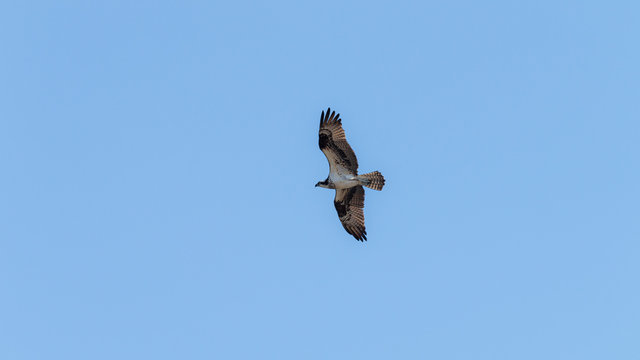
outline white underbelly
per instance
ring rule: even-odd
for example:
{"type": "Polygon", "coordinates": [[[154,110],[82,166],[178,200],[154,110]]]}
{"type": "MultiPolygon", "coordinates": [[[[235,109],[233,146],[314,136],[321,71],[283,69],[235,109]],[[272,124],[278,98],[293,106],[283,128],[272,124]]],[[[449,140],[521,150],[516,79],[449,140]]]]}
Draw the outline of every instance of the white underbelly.
{"type": "Polygon", "coordinates": [[[334,185],[336,189],[344,189],[353,187],[358,185],[361,183],[357,179],[357,177],[353,175],[334,174],[330,174],[330,180],[334,185]]]}

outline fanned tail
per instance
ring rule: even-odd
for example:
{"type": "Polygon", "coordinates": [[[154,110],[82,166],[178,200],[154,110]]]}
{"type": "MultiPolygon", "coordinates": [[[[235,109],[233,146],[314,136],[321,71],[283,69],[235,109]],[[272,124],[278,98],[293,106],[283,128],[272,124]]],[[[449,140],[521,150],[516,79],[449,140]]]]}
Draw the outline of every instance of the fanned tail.
{"type": "Polygon", "coordinates": [[[383,187],[385,183],[385,179],[379,171],[372,172],[360,175],[358,177],[362,185],[372,189],[380,191],[383,187]]]}

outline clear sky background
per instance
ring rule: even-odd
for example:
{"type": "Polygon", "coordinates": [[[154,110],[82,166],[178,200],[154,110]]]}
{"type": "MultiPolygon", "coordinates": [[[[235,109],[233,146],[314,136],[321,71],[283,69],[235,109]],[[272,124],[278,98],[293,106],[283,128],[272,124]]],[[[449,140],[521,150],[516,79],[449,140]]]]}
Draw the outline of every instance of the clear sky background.
{"type": "Polygon", "coordinates": [[[640,5],[635,1],[511,1],[373,2],[57,1],[4,3],[0,7],[0,358],[9,360],[66,359],[640,359],[640,5]],[[328,174],[327,161],[316,145],[320,111],[330,106],[341,113],[349,142],[358,155],[361,172],[380,170],[388,180],[383,192],[367,191],[365,212],[369,242],[357,242],[342,229],[333,206],[334,191],[313,187],[328,174]]]}

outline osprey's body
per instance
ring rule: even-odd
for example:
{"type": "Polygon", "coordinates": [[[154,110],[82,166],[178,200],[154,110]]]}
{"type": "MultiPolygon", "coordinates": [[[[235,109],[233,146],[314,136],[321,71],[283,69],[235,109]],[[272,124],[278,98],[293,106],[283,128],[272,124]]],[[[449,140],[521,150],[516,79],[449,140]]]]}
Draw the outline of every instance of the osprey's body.
{"type": "Polygon", "coordinates": [[[361,175],[357,175],[358,165],[355,154],[347,142],[338,113],[332,112],[328,109],[326,115],[323,110],[321,117],[319,135],[319,147],[326,156],[330,166],[330,172],[327,179],[316,184],[316,186],[336,190],[334,205],[345,230],[360,241],[366,240],[363,209],[364,205],[364,186],[377,190],[381,190],[385,182],[384,177],[377,171],[361,175]]]}
{"type": "Polygon", "coordinates": [[[332,184],[334,189],[347,189],[356,186],[361,185],[361,183],[357,176],[352,175],[338,174],[330,173],[329,178],[330,183],[332,184]]]}
{"type": "Polygon", "coordinates": [[[358,180],[357,176],[352,175],[348,175],[336,173],[330,173],[328,179],[323,182],[319,182],[318,185],[320,187],[332,189],[347,189],[356,186],[361,185],[360,179],[358,180]]]}

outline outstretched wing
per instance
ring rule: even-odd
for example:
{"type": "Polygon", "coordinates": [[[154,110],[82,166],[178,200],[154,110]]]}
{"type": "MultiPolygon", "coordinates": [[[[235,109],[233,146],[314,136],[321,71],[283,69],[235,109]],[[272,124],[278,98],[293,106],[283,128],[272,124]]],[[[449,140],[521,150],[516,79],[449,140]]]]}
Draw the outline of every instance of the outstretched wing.
{"type": "Polygon", "coordinates": [[[328,108],[326,114],[323,110],[321,117],[319,132],[319,147],[328,159],[330,166],[330,172],[342,174],[357,174],[358,165],[356,156],[346,139],[339,115],[332,111],[328,108]]]}
{"type": "Polygon", "coordinates": [[[346,189],[337,189],[334,200],[334,204],[341,222],[346,231],[360,241],[366,240],[366,234],[363,209],[364,205],[364,190],[362,186],[357,186],[346,189]]]}

